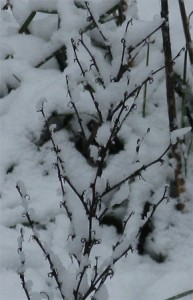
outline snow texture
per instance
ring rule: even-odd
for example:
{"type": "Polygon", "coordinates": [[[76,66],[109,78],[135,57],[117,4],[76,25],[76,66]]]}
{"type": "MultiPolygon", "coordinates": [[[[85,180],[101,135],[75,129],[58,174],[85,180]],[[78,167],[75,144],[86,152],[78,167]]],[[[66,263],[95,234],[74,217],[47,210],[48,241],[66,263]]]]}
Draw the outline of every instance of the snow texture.
{"type": "MultiPolygon", "coordinates": [[[[75,6],[72,0],[12,0],[13,9],[0,10],[0,53],[1,65],[0,78],[0,211],[0,296],[1,300],[22,300],[26,299],[18,273],[25,275],[27,288],[33,300],[45,299],[56,300],[62,299],[51,272],[56,269],[61,286],[61,292],[70,300],[80,282],[79,291],[83,296],[95,274],[95,263],[100,275],[108,266],[110,271],[108,279],[92,296],[98,300],[164,300],[175,295],[192,289],[193,267],[192,251],[193,243],[192,201],[193,155],[192,146],[184,146],[185,156],[188,165],[186,177],[186,207],[183,213],[174,209],[176,199],[161,202],[154,215],[154,230],[148,235],[145,255],[138,255],[136,236],[140,227],[147,221],[148,213],[142,221],[143,207],[149,200],[155,204],[162,198],[165,186],[173,176],[172,161],[165,155],[165,164],[158,163],[139,173],[134,182],[130,177],[121,187],[103,195],[107,187],[111,188],[134,172],[162,155],[170,141],[174,144],[185,135],[191,140],[192,133],[187,120],[184,128],[169,133],[165,85],[164,70],[157,73],[151,83],[152,72],[163,66],[162,40],[160,30],[150,37],[150,65],[146,66],[147,47],[144,43],[132,51],[130,59],[134,58],[134,63],[129,72],[125,74],[120,82],[113,82],[121,63],[123,47],[136,47],[139,42],[161,25],[163,21],[160,16],[160,0],[146,0],[130,1],[126,22],[133,18],[125,33],[126,21],[124,26],[117,27],[113,20],[101,25],[98,21],[100,15],[119,2],[115,0],[103,1],[93,0],[88,1],[101,30],[107,38],[105,42],[96,28],[83,34],[83,40],[90,50],[97,63],[98,69],[91,65],[92,59],[81,43],[79,31],[84,30],[89,23],[88,12],[75,6]],[[124,146],[119,153],[115,155],[109,151],[102,176],[96,176],[92,163],[100,163],[100,149],[105,147],[119,115],[120,109],[116,111],[112,120],[104,123],[97,131],[95,144],[91,144],[89,149],[93,162],[86,163],[87,157],[78,151],[73,138],[82,136],[80,124],[83,119],[86,125],[97,121],[96,105],[91,99],[86,82],[93,87],[103,120],[111,108],[115,108],[119,100],[124,100],[127,95],[132,95],[125,101],[125,109],[119,121],[122,122],[132,106],[131,112],[121,128],[118,137],[124,146]],[[93,193],[92,186],[94,181],[100,207],[110,214],[117,214],[126,221],[124,236],[119,235],[114,226],[99,226],[99,220],[93,221],[92,237],[96,242],[90,256],[81,255],[86,241],[89,237],[88,217],[80,199],[91,206],[93,193]],[[53,119],[56,113],[71,119],[71,123],[59,128],[57,123],[48,122],[52,137],[60,150],[57,158],[60,162],[62,176],[67,176],[62,193],[55,166],[56,158],[50,138],[46,133],[45,121],[53,119]],[[61,73],[56,57],[44,60],[66,44],[67,58],[67,67],[61,73]],[[147,90],[146,118],[142,118],[143,96],[144,87],[140,90],[137,99],[131,92],[148,77],[147,90]],[[111,49],[113,58],[111,64],[107,63],[105,55],[94,46],[93,39],[104,46],[112,45],[111,49]],[[32,11],[38,12],[29,26],[31,34],[19,34],[18,31],[32,11]],[[73,41],[78,48],[77,54],[83,70],[75,60],[73,41]],[[35,225],[32,231],[26,218],[26,212],[30,215],[35,225]],[[40,239],[45,250],[45,255],[37,244],[35,239],[40,239]],[[69,221],[65,205],[72,211],[72,222],[69,221]],[[50,255],[54,267],[50,270],[46,253],[50,255]],[[103,85],[97,83],[98,77],[102,78],[103,85]],[[75,107],[80,114],[77,118],[75,107]],[[59,17],[52,11],[58,11],[59,17]],[[67,184],[69,178],[72,185],[67,184]],[[76,187],[75,194],[72,186],[76,187]]],[[[178,6],[174,1],[169,1],[172,51],[174,57],[185,44],[184,36],[178,6]]],[[[183,77],[184,58],[182,54],[175,63],[174,70],[183,77]]],[[[189,85],[193,86],[192,68],[188,67],[187,74],[189,85]]],[[[185,0],[188,15],[192,10],[192,0],[185,0]]],[[[177,101],[178,121],[180,121],[180,98],[176,95],[177,101]]],[[[90,136],[89,128],[85,125],[85,136],[90,136]]],[[[74,1],[85,6],[85,0],[74,1]]],[[[1,9],[7,1],[0,0],[1,9]]],[[[192,16],[190,29],[193,37],[192,16]]],[[[192,300],[192,294],[183,299],[192,300]]],[[[130,58],[125,56],[123,64],[130,58]]]]}
{"type": "Polygon", "coordinates": [[[171,132],[171,143],[174,144],[176,143],[178,139],[182,137],[183,139],[184,135],[185,135],[189,132],[191,131],[191,127],[185,127],[187,128],[183,128],[175,130],[171,132]]]}

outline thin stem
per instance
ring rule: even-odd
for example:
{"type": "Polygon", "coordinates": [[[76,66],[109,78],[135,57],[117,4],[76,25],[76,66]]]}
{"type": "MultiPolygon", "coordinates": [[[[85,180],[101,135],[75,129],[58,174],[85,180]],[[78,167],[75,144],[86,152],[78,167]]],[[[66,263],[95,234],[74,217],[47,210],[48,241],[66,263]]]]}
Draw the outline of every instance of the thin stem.
{"type": "Polygon", "coordinates": [[[33,67],[38,68],[39,68],[43,65],[48,61],[54,57],[58,56],[56,55],[58,54],[62,51],[65,51],[66,48],[64,44],[63,46],[62,46],[58,49],[53,52],[37,64],[33,67]]]}
{"type": "Polygon", "coordinates": [[[144,38],[134,46],[130,46],[128,50],[129,54],[130,53],[133,51],[140,45],[144,42],[156,32],[161,28],[162,28],[162,27],[165,22],[164,20],[160,25],[156,28],[144,38]]]}
{"type": "Polygon", "coordinates": [[[166,300],[174,300],[183,298],[189,295],[193,294],[193,290],[189,290],[185,292],[184,292],[172,297],[165,299],[166,300]]]}
{"type": "Polygon", "coordinates": [[[29,24],[31,23],[36,14],[36,11],[32,11],[31,13],[27,18],[19,30],[19,32],[20,34],[26,32],[28,29],[29,24]]]}
{"type": "MultiPolygon", "coordinates": [[[[142,114],[145,119],[146,115],[146,108],[147,92],[147,83],[146,81],[144,88],[144,94],[143,109],[143,114],[142,114]]],[[[146,66],[150,65],[149,64],[149,60],[150,48],[150,37],[149,40],[147,42],[147,49],[146,62],[146,66]]]]}
{"type": "Polygon", "coordinates": [[[111,58],[111,61],[113,56],[112,55],[111,49],[109,45],[107,45],[108,41],[108,40],[103,33],[100,27],[99,26],[99,25],[95,19],[89,6],[89,4],[86,0],[85,3],[87,9],[90,16],[90,18],[94,24],[94,28],[95,27],[98,29],[99,33],[104,41],[106,46],[107,46],[109,54],[111,58]]]}
{"type": "Polygon", "coordinates": [[[187,49],[186,47],[184,58],[184,62],[183,79],[183,85],[186,86],[185,90],[182,96],[182,100],[181,113],[181,128],[185,127],[184,126],[184,118],[186,111],[186,103],[187,87],[187,79],[186,81],[187,73],[187,49]]]}
{"type": "MultiPolygon", "coordinates": [[[[30,227],[33,233],[33,238],[41,249],[49,263],[50,268],[51,272],[51,277],[55,277],[54,278],[57,284],[57,286],[60,292],[62,299],[65,299],[65,297],[62,291],[61,287],[61,283],[59,280],[57,271],[54,266],[54,263],[53,263],[50,255],[45,249],[41,241],[36,233],[35,222],[32,220],[28,211],[25,211],[24,215],[27,219],[30,227]]],[[[29,199],[30,197],[29,195],[25,195],[23,194],[22,190],[19,185],[16,185],[16,187],[21,197],[22,198],[26,198],[26,196],[28,196],[29,199]]]]}
{"type": "Polygon", "coordinates": [[[183,25],[184,32],[187,46],[187,50],[188,52],[191,65],[193,65],[193,51],[192,42],[189,25],[189,21],[190,15],[188,19],[186,13],[186,11],[184,1],[185,0],[178,0],[179,5],[180,9],[181,17],[183,25]]]}
{"type": "Polygon", "coordinates": [[[99,76],[99,78],[98,83],[99,81],[102,85],[104,89],[105,88],[104,81],[101,76],[100,71],[95,58],[94,56],[89,49],[85,43],[83,39],[83,34],[80,30],[80,33],[81,37],[79,41],[80,41],[83,46],[89,54],[90,55],[92,64],[90,65],[90,69],[91,69],[93,65],[94,65],[96,69],[99,76]]]}
{"type": "Polygon", "coordinates": [[[74,99],[73,99],[71,91],[69,85],[68,77],[66,74],[66,78],[67,88],[68,94],[71,100],[72,107],[74,108],[78,121],[81,131],[82,135],[86,141],[86,137],[84,129],[82,125],[82,119],[81,119],[78,111],[74,102],[74,99]]]}
{"type": "MultiPolygon", "coordinates": [[[[83,87],[87,90],[88,90],[93,102],[99,117],[99,119],[102,125],[103,121],[102,114],[99,108],[99,104],[98,103],[95,99],[94,92],[92,91],[94,91],[91,85],[87,82],[86,86],[83,87]]],[[[74,40],[75,39],[71,39],[71,41],[73,49],[75,56],[75,57],[74,61],[77,62],[81,70],[81,74],[86,80],[86,75],[85,75],[88,70],[84,70],[79,60],[77,53],[78,49],[77,50],[77,45],[74,40]]]]}
{"type": "Polygon", "coordinates": [[[115,189],[121,186],[121,185],[129,180],[134,178],[138,176],[141,176],[141,172],[144,171],[146,171],[146,169],[158,162],[161,162],[159,163],[163,164],[163,157],[168,151],[171,147],[171,144],[169,144],[167,148],[165,150],[159,157],[147,164],[142,166],[131,174],[126,177],[118,182],[112,186],[107,188],[101,195],[100,197],[102,198],[103,197],[110,192],[115,189]]]}

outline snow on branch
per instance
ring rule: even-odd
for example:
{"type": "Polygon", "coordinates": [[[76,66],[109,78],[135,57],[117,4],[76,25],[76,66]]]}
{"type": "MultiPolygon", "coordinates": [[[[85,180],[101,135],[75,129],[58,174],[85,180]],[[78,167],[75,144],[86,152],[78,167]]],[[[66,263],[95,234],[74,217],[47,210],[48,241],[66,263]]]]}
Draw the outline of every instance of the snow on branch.
{"type": "MultiPolygon", "coordinates": [[[[60,136],[56,131],[56,126],[54,122],[50,124],[44,109],[47,98],[41,98],[36,105],[37,112],[41,113],[55,160],[54,166],[60,187],[62,198],[60,206],[64,208],[65,213],[70,223],[68,237],[66,243],[69,256],[73,265],[73,271],[68,271],[59,258],[41,239],[33,218],[33,210],[29,208],[30,198],[23,183],[18,181],[16,187],[20,195],[24,211],[23,215],[27,220],[32,232],[32,238],[40,248],[49,265],[50,269],[48,276],[54,279],[62,299],[84,300],[91,296],[94,299],[107,298],[108,294],[105,285],[106,280],[113,277],[115,272],[115,266],[124,256],[133,251],[142,231],[150,222],[157,208],[164,200],[168,201],[168,187],[165,187],[162,198],[155,204],[150,205],[150,210],[144,221],[134,210],[127,212],[130,188],[126,183],[140,176],[149,168],[157,163],[163,164],[165,156],[177,138],[191,130],[187,128],[171,133],[171,142],[165,148],[162,153],[145,163],[143,160],[139,162],[139,152],[143,146],[146,135],[150,132],[150,127],[142,137],[138,138],[133,161],[130,171],[126,171],[125,176],[115,169],[116,180],[111,185],[110,180],[112,174],[108,173],[108,168],[116,155],[125,148],[121,138],[124,127],[128,130],[127,120],[136,110],[141,91],[146,83],[153,83],[154,75],[165,67],[159,68],[153,71],[147,68],[143,74],[133,72],[130,64],[136,57],[149,37],[156,33],[163,25],[165,21],[162,19],[150,26],[133,44],[129,44],[130,30],[134,23],[133,18],[120,24],[122,32],[117,44],[113,40],[113,30],[108,32],[108,26],[100,24],[109,17],[114,17],[115,13],[119,8],[116,0],[113,7],[102,14],[95,10],[89,2],[75,1],[75,12],[80,9],[84,16],[88,15],[87,21],[92,25],[90,29],[95,28],[95,33],[81,30],[72,36],[68,35],[66,46],[69,64],[64,73],[65,91],[67,91],[65,113],[69,108],[73,110],[73,117],[69,119],[67,126],[62,124],[60,136]],[[110,218],[113,209],[124,210],[123,217],[117,227],[117,238],[110,255],[106,260],[95,255],[93,260],[93,252],[104,244],[103,235],[103,220],[110,210],[110,218]],[[140,219],[129,238],[126,235],[127,226],[133,218],[140,219]],[[76,150],[80,154],[75,162],[73,155],[76,150]],[[65,130],[67,141],[63,148],[64,139],[62,134],[65,130]],[[103,47],[97,43],[98,36],[102,41],[103,47]],[[124,195],[123,199],[115,197],[119,193],[124,195]],[[66,154],[65,149],[69,147],[70,151],[66,154]],[[125,188],[125,193],[121,193],[121,188],[125,188]],[[117,45],[121,51],[116,53],[117,45]],[[62,139],[58,143],[58,135],[62,139]],[[105,56],[107,50],[109,57],[105,56]],[[80,109],[84,109],[84,115],[80,109]],[[136,168],[136,162],[140,163],[136,168]],[[75,79],[71,81],[73,75],[75,79]]],[[[25,278],[25,256],[23,250],[24,233],[21,229],[18,241],[18,251],[20,255],[20,276],[26,295],[30,299],[28,287],[25,278]]],[[[34,10],[46,8],[46,2],[42,1],[32,4],[34,10]]],[[[48,1],[47,9],[53,9],[53,1],[48,1]]],[[[61,27],[61,32],[66,29],[61,27]]],[[[175,58],[170,62],[174,63],[175,58]]],[[[176,57],[180,55],[180,51],[176,57]]]]}
{"type": "MultiPolygon", "coordinates": [[[[59,265],[56,265],[55,261],[55,257],[42,241],[40,239],[39,234],[36,228],[34,220],[32,219],[30,210],[28,210],[28,205],[26,205],[26,201],[30,201],[30,196],[28,195],[25,187],[23,183],[24,182],[18,181],[16,187],[21,197],[22,201],[22,206],[24,207],[25,211],[22,217],[26,217],[33,234],[32,238],[37,244],[41,250],[49,264],[50,268],[50,273],[47,275],[54,278],[57,284],[57,288],[59,289],[62,299],[65,299],[65,296],[63,292],[63,282],[61,281],[62,277],[60,274],[60,270],[64,269],[64,267],[62,267],[62,263],[60,261],[60,268],[59,270],[59,265]]],[[[23,229],[21,229],[20,232],[20,236],[18,239],[18,251],[20,255],[21,267],[19,271],[19,273],[22,283],[22,285],[26,294],[26,295],[29,300],[32,298],[30,298],[27,284],[25,281],[24,273],[25,269],[25,255],[23,251],[23,249],[24,233],[23,229]]]]}
{"type": "Polygon", "coordinates": [[[177,129],[171,132],[171,142],[173,145],[176,144],[176,143],[179,138],[183,138],[185,134],[186,135],[189,131],[190,132],[192,128],[190,127],[187,127],[183,128],[177,129]]]}

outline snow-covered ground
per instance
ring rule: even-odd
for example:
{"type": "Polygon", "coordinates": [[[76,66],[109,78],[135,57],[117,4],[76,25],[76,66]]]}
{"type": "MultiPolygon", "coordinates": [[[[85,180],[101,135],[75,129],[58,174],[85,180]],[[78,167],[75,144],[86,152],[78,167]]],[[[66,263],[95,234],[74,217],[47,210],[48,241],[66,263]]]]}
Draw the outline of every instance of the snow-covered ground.
{"type": "MultiPolygon", "coordinates": [[[[70,1],[57,1],[61,13],[64,17],[62,25],[68,32],[67,36],[58,37],[54,32],[57,26],[57,19],[51,15],[48,22],[40,17],[32,26],[33,36],[15,34],[28,13],[26,3],[30,2],[31,7],[38,5],[38,1],[28,0],[13,0],[13,16],[11,10],[1,11],[0,29],[1,67],[0,132],[0,266],[0,300],[22,300],[26,299],[18,273],[19,263],[18,246],[17,242],[22,223],[25,229],[24,248],[26,259],[26,277],[33,281],[33,291],[46,291],[49,286],[53,287],[54,299],[60,299],[54,288],[53,278],[48,278],[49,267],[40,250],[31,238],[32,233],[23,214],[21,200],[15,185],[20,179],[24,182],[30,197],[29,205],[33,210],[33,218],[37,222],[40,236],[59,257],[70,272],[74,272],[68,253],[67,239],[69,232],[69,222],[59,204],[61,200],[57,175],[53,165],[55,158],[49,142],[44,144],[39,150],[36,143],[40,136],[45,121],[37,110],[38,101],[42,98],[46,98],[45,113],[49,116],[53,111],[70,112],[64,73],[60,72],[54,59],[48,62],[40,68],[34,68],[45,56],[54,51],[64,39],[68,44],[68,38],[75,35],[75,28],[85,25],[75,13],[72,20],[64,8],[65,4],[71,12],[72,8],[70,1]],[[4,59],[7,54],[14,55],[14,59],[4,59]],[[16,88],[7,94],[9,86],[16,88]],[[44,22],[50,24],[50,28],[45,28],[44,22]],[[72,30],[69,22],[73,22],[72,30]],[[48,38],[52,35],[51,43],[48,38]]],[[[152,255],[138,255],[136,250],[124,257],[116,264],[114,276],[106,282],[110,300],[164,300],[175,295],[193,289],[193,179],[193,156],[191,152],[188,161],[188,171],[186,180],[187,196],[189,200],[183,213],[174,209],[174,200],[163,202],[157,209],[154,216],[155,228],[153,234],[154,241],[149,235],[149,251],[152,255]],[[158,263],[152,258],[161,253],[164,258],[164,263],[158,263]]],[[[141,159],[146,162],[161,155],[169,142],[168,120],[165,91],[164,70],[155,77],[153,85],[148,87],[147,114],[146,118],[140,117],[143,98],[139,97],[138,109],[129,118],[121,133],[126,142],[125,151],[120,152],[115,159],[111,157],[109,167],[104,171],[106,178],[112,174],[111,181],[116,180],[116,171],[124,176],[127,170],[135,159],[135,149],[137,138],[143,139],[139,154],[141,159]],[[150,133],[145,134],[150,127],[150,133]]],[[[165,183],[165,174],[170,172],[169,166],[156,164],[144,174],[145,182],[139,179],[133,186],[129,210],[141,215],[141,204],[148,200],[150,189],[155,193],[154,200],[156,204],[162,197],[165,183]]],[[[84,160],[68,141],[68,136],[59,131],[55,138],[64,151],[64,160],[73,157],[66,162],[67,169],[72,171],[71,175],[79,190],[88,183],[93,175],[91,166],[85,165],[84,160]]],[[[177,0],[169,0],[171,27],[171,41],[174,57],[185,44],[177,0]]],[[[159,22],[160,0],[138,0],[138,16],[146,31],[146,21],[159,22]]],[[[108,256],[117,237],[114,227],[104,227],[101,238],[103,243],[95,248],[93,255],[103,259],[108,256]]],[[[161,44],[161,33],[157,33],[157,47],[150,48],[151,67],[161,67],[164,61],[160,54],[161,44]]],[[[85,97],[84,104],[77,103],[84,114],[85,107],[92,113],[93,108],[85,97]]],[[[128,224],[127,235],[132,234],[132,224],[136,227],[136,219],[133,215],[128,224]]],[[[176,63],[175,68],[181,75],[183,66],[183,54],[176,63]]],[[[136,81],[146,75],[136,65],[136,81]]],[[[185,0],[188,15],[193,9],[192,0],[185,0]]],[[[98,138],[101,143],[108,133],[108,128],[104,128],[98,138]]],[[[112,101],[116,100],[117,90],[107,90],[112,101]]],[[[72,75],[77,70],[73,64],[65,71],[72,75]]],[[[144,55],[138,57],[139,66],[145,62],[144,55]]],[[[102,61],[100,66],[104,76],[106,71],[102,61]]],[[[117,34],[111,36],[118,42],[121,38],[117,34]]],[[[193,17],[191,17],[191,32],[193,37],[193,17]]],[[[188,69],[188,74],[191,86],[193,80],[188,69]]],[[[67,53],[73,62],[73,51],[67,53]]],[[[187,300],[193,299],[193,294],[183,298],[187,300]]],[[[1,0],[1,8],[6,1],[1,0]]],[[[85,96],[81,92],[81,100],[85,96]]]]}

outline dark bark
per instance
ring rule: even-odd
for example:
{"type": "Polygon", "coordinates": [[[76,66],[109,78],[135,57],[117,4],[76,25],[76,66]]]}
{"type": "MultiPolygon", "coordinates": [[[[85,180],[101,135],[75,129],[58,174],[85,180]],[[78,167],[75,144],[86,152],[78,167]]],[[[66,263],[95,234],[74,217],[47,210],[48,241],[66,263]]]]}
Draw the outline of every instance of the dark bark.
{"type": "MultiPolygon", "coordinates": [[[[177,123],[176,106],[175,101],[175,90],[173,66],[172,59],[171,44],[170,40],[169,19],[168,0],[161,0],[161,17],[165,18],[165,22],[162,27],[163,44],[163,48],[165,59],[165,65],[166,85],[167,103],[168,107],[168,111],[169,123],[170,131],[176,130],[178,128],[177,123]]],[[[184,181],[182,173],[182,163],[180,151],[178,142],[172,146],[171,151],[171,157],[176,160],[175,173],[175,180],[171,183],[172,189],[171,194],[179,199],[183,197],[185,189],[184,185],[184,181]]]]}
{"type": "Polygon", "coordinates": [[[188,52],[191,65],[193,65],[193,47],[191,46],[193,42],[191,38],[189,27],[189,21],[186,14],[186,10],[185,8],[184,1],[182,0],[178,0],[180,9],[181,16],[184,32],[186,41],[187,49],[188,52]]]}
{"type": "Polygon", "coordinates": [[[166,85],[167,101],[168,107],[169,123],[170,127],[170,131],[177,129],[176,116],[175,91],[174,93],[174,91],[175,85],[174,87],[173,66],[172,61],[171,44],[170,39],[169,24],[169,20],[168,13],[169,15],[168,6],[168,1],[166,0],[162,0],[161,3],[161,18],[165,18],[166,22],[163,24],[162,28],[163,44],[163,48],[165,59],[165,65],[166,85]]]}

